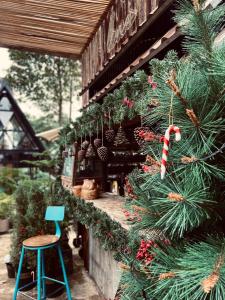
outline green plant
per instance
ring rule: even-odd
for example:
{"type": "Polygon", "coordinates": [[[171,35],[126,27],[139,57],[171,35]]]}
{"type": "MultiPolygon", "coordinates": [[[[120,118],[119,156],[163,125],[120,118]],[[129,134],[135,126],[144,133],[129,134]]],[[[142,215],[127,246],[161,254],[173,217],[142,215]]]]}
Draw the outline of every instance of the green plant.
{"type": "Polygon", "coordinates": [[[6,219],[10,218],[13,208],[14,200],[12,195],[8,195],[4,193],[0,193],[0,219],[6,219]]]}
{"type": "MultiPolygon", "coordinates": [[[[18,182],[17,188],[14,194],[15,200],[15,205],[16,211],[13,222],[13,232],[11,252],[12,260],[15,266],[18,264],[19,257],[22,244],[22,241],[30,237],[35,235],[44,233],[48,227],[44,221],[44,217],[45,211],[47,204],[47,199],[50,192],[50,181],[40,179],[38,180],[25,179],[18,182]]],[[[27,262],[31,268],[36,265],[36,259],[31,251],[27,253],[27,262]]]]}

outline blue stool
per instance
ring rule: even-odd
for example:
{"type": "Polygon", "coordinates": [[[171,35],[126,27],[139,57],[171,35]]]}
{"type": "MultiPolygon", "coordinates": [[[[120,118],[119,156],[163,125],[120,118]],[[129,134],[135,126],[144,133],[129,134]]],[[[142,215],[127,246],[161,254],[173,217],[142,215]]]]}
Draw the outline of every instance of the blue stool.
{"type": "Polygon", "coordinates": [[[50,221],[55,221],[56,230],[55,235],[42,235],[36,236],[26,239],[23,243],[17,275],[15,288],[14,293],[13,300],[16,300],[18,292],[24,294],[20,291],[32,283],[31,283],[19,288],[19,284],[25,249],[30,250],[37,251],[37,300],[46,300],[46,293],[45,280],[47,279],[61,284],[65,286],[67,294],[68,300],[72,300],[68,281],[67,277],[63,258],[61,248],[59,242],[61,235],[61,230],[58,221],[62,221],[64,219],[64,215],[65,207],[63,206],[49,206],[46,211],[45,220],[50,221]],[[61,265],[64,281],[59,281],[55,279],[45,276],[44,254],[44,250],[53,247],[57,248],[61,265]]]}

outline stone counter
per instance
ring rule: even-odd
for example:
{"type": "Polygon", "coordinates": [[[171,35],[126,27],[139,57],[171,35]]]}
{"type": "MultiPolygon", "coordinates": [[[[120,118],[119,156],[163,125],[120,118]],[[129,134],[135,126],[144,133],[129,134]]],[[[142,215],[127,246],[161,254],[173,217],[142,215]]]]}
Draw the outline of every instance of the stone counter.
{"type": "MultiPolygon", "coordinates": [[[[118,265],[113,256],[115,252],[111,251],[107,251],[103,249],[98,240],[94,237],[92,227],[89,227],[89,273],[96,283],[101,292],[107,300],[114,299],[119,286],[120,281],[121,277],[121,270],[118,265]]],[[[92,200],[85,200],[85,202],[93,203],[94,207],[95,207],[104,212],[113,220],[118,222],[124,229],[129,230],[129,226],[127,222],[123,212],[124,206],[124,198],[119,196],[114,195],[110,193],[103,193],[100,198],[92,200]]]]}
{"type": "Polygon", "coordinates": [[[93,203],[94,206],[100,210],[104,212],[113,220],[118,222],[124,229],[129,230],[130,226],[128,224],[123,212],[124,208],[124,205],[125,201],[123,197],[115,195],[111,193],[103,193],[100,198],[92,200],[85,200],[85,202],[93,203]]]}

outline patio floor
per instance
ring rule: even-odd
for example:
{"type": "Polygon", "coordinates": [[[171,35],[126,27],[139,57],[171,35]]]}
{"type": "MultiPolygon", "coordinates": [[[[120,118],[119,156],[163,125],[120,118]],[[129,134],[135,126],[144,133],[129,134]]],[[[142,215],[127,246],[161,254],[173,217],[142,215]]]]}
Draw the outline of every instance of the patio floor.
{"type": "MultiPolygon", "coordinates": [[[[77,249],[73,248],[74,256],[74,272],[70,279],[70,283],[72,295],[72,300],[104,300],[100,295],[97,289],[95,284],[89,276],[86,270],[84,269],[82,260],[80,258],[77,254],[77,249]]],[[[15,279],[8,279],[6,267],[4,261],[4,257],[9,253],[10,243],[10,234],[4,234],[0,236],[0,300],[12,300],[13,291],[15,283],[15,279]]],[[[66,300],[67,298],[65,292],[63,295],[57,298],[50,298],[53,300],[66,300]]],[[[29,299],[21,295],[16,298],[19,300],[29,299]]],[[[74,236],[74,232],[70,232],[70,241],[72,241],[74,236]]]]}

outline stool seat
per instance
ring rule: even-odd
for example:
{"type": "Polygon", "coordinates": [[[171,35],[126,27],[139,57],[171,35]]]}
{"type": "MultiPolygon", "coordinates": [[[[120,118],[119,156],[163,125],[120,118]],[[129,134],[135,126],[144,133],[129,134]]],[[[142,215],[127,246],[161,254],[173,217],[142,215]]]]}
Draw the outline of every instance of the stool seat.
{"type": "Polygon", "coordinates": [[[59,241],[59,237],[55,235],[39,235],[27,239],[23,241],[23,246],[28,247],[41,247],[53,244],[59,241]]]}

